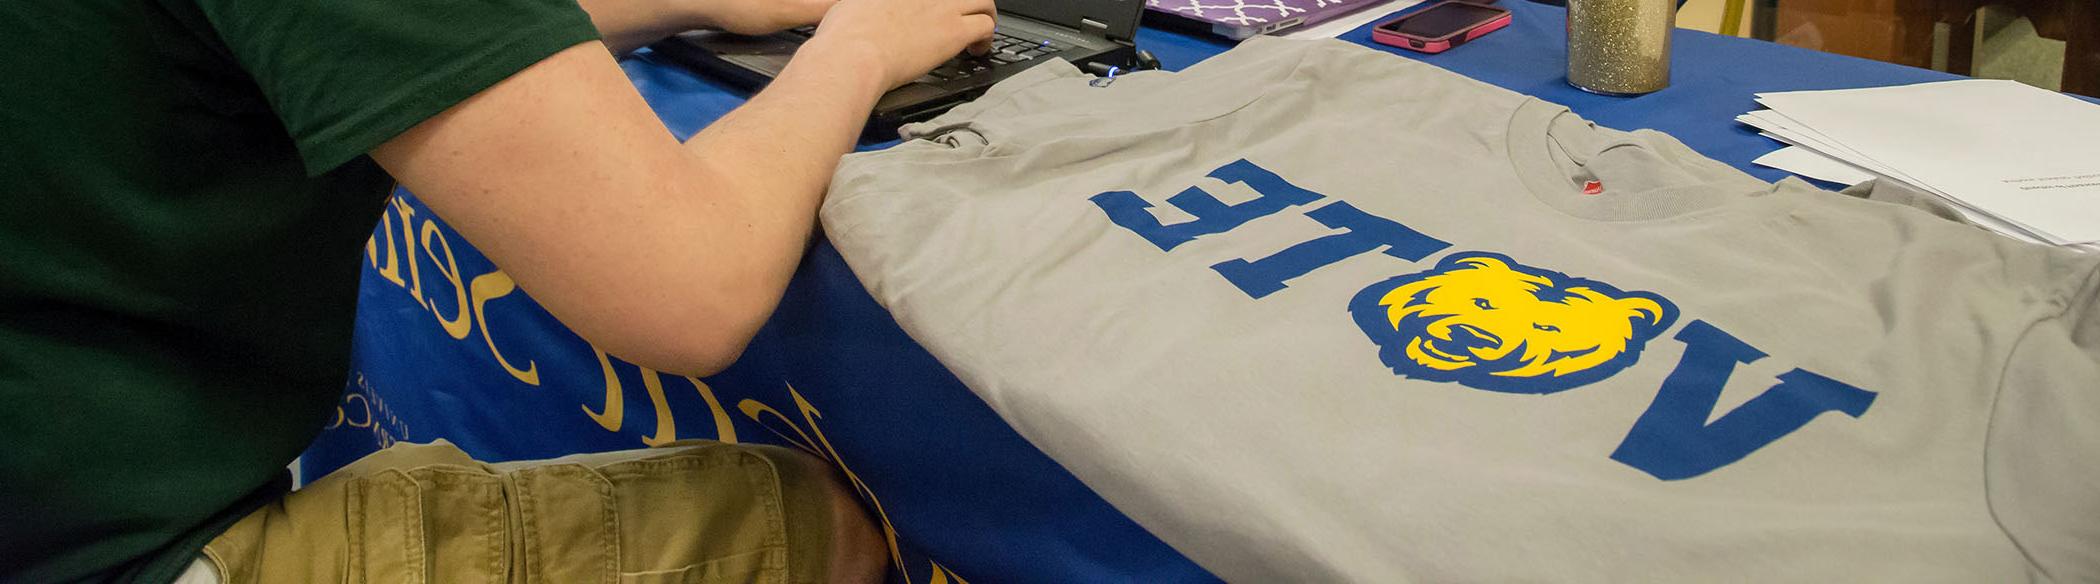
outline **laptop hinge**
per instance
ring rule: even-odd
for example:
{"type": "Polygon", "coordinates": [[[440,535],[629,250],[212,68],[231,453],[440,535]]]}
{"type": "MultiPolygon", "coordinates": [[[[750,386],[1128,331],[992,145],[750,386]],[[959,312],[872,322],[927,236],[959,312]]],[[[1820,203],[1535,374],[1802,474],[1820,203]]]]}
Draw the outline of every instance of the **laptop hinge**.
{"type": "Polygon", "coordinates": [[[1108,32],[1109,28],[1107,24],[1088,18],[1081,17],[1080,22],[1080,29],[1087,34],[1099,38],[1110,38],[1108,32]]]}

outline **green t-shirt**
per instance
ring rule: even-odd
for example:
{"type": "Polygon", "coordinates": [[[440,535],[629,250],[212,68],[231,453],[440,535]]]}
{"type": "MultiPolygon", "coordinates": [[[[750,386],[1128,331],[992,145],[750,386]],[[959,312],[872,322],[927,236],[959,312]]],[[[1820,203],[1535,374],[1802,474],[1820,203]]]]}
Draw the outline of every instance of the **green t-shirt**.
{"type": "Polygon", "coordinates": [[[0,170],[0,537],[0,582],[171,580],[210,538],[239,516],[282,492],[284,469],[326,422],[344,385],[362,249],[392,180],[364,153],[415,124],[556,51],[596,38],[597,31],[573,0],[11,0],[0,7],[0,170]]]}

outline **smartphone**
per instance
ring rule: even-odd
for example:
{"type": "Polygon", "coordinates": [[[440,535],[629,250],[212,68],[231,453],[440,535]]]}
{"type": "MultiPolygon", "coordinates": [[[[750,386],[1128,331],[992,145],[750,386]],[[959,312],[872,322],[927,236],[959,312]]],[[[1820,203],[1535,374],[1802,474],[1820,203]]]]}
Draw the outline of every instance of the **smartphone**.
{"type": "Polygon", "coordinates": [[[1457,0],[1447,0],[1377,25],[1373,30],[1373,40],[1378,43],[1426,53],[1439,53],[1507,26],[1512,20],[1512,13],[1505,9],[1457,0]]]}

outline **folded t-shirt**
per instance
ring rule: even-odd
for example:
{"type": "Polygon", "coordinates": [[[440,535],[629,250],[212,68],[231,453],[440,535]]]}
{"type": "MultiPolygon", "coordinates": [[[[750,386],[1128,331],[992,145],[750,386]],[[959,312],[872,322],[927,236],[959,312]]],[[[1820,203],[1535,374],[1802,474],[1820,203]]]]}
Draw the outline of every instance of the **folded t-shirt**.
{"type": "Polygon", "coordinates": [[[1913,208],[1820,191],[1797,181],[1767,184],[1697,154],[1665,134],[1601,129],[1556,106],[1384,53],[1336,42],[1257,39],[1182,72],[1129,74],[1101,87],[1062,63],[1039,66],[937,119],[905,129],[912,142],[847,159],[821,212],[826,231],[868,290],[901,324],[1017,430],[1140,524],[1217,575],[1233,581],[2092,581],[2100,571],[2100,257],[2020,243],[1913,208]]]}

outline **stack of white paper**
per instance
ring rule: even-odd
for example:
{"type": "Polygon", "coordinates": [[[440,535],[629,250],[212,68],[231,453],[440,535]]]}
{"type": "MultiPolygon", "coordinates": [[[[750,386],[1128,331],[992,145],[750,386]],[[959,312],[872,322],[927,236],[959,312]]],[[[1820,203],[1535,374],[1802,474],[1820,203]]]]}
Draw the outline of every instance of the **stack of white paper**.
{"type": "Polygon", "coordinates": [[[1882,88],[1757,94],[1757,101],[1769,109],[1750,112],[1737,119],[1790,146],[1758,159],[1756,163],[1832,182],[1855,184],[1876,178],[1900,181],[1943,198],[1975,223],[2014,237],[2060,245],[2100,245],[2100,107],[2068,96],[2007,81],[1963,80],[1882,88]]]}

